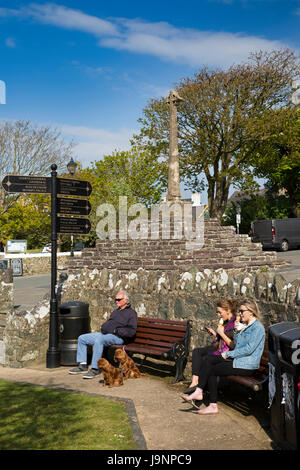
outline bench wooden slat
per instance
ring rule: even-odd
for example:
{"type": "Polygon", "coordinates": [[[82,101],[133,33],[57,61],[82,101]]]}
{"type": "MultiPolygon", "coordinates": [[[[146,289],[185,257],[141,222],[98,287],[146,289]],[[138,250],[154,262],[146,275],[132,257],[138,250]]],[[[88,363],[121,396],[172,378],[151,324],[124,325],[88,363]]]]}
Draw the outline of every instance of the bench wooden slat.
{"type": "MultiPolygon", "coordinates": [[[[138,344],[143,344],[156,346],[162,347],[165,349],[170,349],[172,343],[164,341],[161,341],[153,340],[150,338],[137,338],[139,337],[135,338],[134,342],[128,344],[131,344],[129,345],[138,344]]],[[[125,348],[127,347],[125,344],[125,348]]]]}
{"type": "Polygon", "coordinates": [[[153,333],[149,333],[142,331],[144,332],[137,332],[134,342],[137,338],[144,339],[150,338],[151,339],[160,341],[159,340],[169,341],[167,342],[173,343],[183,338],[183,336],[173,336],[158,334],[161,332],[157,332],[157,334],[153,333]]]}
{"type": "MultiPolygon", "coordinates": [[[[140,344],[135,343],[133,344],[129,344],[125,346],[125,350],[129,352],[134,352],[138,354],[143,354],[160,356],[167,350],[164,348],[157,347],[151,346],[151,347],[140,344]]],[[[121,346],[119,345],[112,345],[111,347],[115,349],[121,348],[121,346]]]]}
{"type": "Polygon", "coordinates": [[[175,327],[175,326],[184,327],[183,325],[187,326],[188,322],[187,321],[173,320],[161,319],[157,318],[143,317],[138,317],[138,323],[140,324],[144,322],[151,323],[161,323],[163,327],[163,325],[167,325],[175,327]]]}
{"type": "Polygon", "coordinates": [[[163,330],[177,332],[184,334],[186,330],[186,326],[175,326],[157,323],[153,323],[141,321],[138,321],[138,328],[141,327],[156,329],[160,330],[161,331],[165,331],[163,330]]]}
{"type": "Polygon", "coordinates": [[[179,337],[179,338],[184,336],[186,330],[180,330],[180,331],[169,328],[167,329],[153,328],[152,325],[142,325],[138,324],[137,329],[137,334],[142,333],[156,333],[158,332],[163,335],[167,334],[175,337],[179,337]]]}

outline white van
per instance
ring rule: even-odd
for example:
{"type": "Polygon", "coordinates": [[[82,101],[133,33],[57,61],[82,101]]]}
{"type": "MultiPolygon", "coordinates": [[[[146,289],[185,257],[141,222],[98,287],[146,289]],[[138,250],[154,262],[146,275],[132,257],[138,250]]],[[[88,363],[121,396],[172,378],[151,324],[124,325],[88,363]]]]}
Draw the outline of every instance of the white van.
{"type": "Polygon", "coordinates": [[[285,219],[259,220],[251,223],[251,237],[253,242],[261,242],[264,249],[265,248],[270,248],[277,249],[281,251],[287,251],[291,248],[296,248],[300,247],[300,218],[289,218],[285,219]]]}

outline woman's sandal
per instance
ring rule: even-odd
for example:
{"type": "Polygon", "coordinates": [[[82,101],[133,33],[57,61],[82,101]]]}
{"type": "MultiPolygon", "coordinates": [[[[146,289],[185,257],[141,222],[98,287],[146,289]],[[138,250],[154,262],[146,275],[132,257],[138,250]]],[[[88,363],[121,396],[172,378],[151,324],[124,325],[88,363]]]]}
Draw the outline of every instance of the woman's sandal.
{"type": "Polygon", "coordinates": [[[199,410],[202,403],[202,400],[190,399],[189,399],[183,395],[180,397],[185,401],[191,405],[195,408],[199,410]],[[201,402],[200,405],[197,405],[196,401],[197,402],[201,402]]]}
{"type": "Polygon", "coordinates": [[[184,394],[190,394],[194,392],[196,390],[197,386],[196,384],[196,386],[188,387],[188,388],[184,390],[184,394]]]}

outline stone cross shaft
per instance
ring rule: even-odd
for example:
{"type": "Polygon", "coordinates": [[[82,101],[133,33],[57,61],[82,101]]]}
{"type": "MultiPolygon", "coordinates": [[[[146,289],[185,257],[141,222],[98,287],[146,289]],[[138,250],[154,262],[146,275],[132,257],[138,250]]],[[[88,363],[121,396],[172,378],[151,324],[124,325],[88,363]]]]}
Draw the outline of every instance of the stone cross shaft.
{"type": "Polygon", "coordinates": [[[168,182],[168,188],[167,201],[177,201],[181,199],[180,186],[179,164],[178,143],[177,111],[177,106],[183,99],[178,95],[176,91],[171,90],[169,95],[166,101],[170,108],[170,134],[169,157],[168,182]]]}

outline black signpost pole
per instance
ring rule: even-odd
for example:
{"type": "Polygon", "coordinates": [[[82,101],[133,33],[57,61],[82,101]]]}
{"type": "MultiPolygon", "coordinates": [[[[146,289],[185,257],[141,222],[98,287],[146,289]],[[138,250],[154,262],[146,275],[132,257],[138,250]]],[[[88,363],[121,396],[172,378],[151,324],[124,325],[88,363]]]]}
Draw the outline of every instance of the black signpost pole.
{"type": "MultiPolygon", "coordinates": [[[[62,197],[63,196],[76,196],[88,198],[92,191],[92,185],[87,181],[61,178],[57,178],[57,165],[52,163],[51,170],[51,177],[36,176],[30,175],[6,175],[2,181],[2,186],[7,193],[12,193],[23,192],[21,193],[51,194],[51,287],[50,310],[49,339],[49,347],[47,351],[46,362],[47,368],[55,368],[60,366],[59,334],[58,321],[58,304],[56,291],[57,273],[57,232],[62,233],[67,233],[88,234],[91,229],[91,225],[90,220],[77,217],[87,215],[91,212],[91,204],[86,200],[62,197]],[[57,217],[58,211],[61,215],[65,215],[68,217],[57,217]],[[60,195],[59,199],[56,194],[60,195]]],[[[5,261],[0,261],[0,270],[1,268],[1,263],[5,265],[5,261]]]]}
{"type": "Polygon", "coordinates": [[[58,309],[56,292],[57,270],[57,171],[57,165],[53,164],[51,167],[51,237],[51,287],[50,310],[49,342],[49,346],[47,354],[46,364],[47,368],[54,368],[59,367],[60,363],[59,339],[58,332],[58,309]]]}

